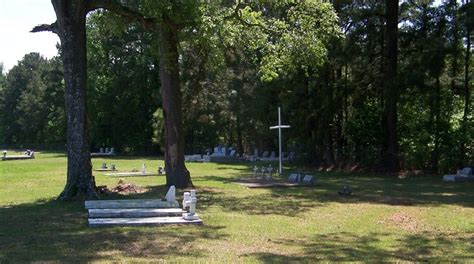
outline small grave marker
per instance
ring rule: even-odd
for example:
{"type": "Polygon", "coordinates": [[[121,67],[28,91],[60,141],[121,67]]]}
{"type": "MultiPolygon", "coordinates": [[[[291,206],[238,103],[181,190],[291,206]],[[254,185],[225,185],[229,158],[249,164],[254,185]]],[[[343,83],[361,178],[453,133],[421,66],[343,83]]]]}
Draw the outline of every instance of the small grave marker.
{"type": "Polygon", "coordinates": [[[302,181],[303,184],[309,185],[313,185],[315,184],[314,179],[312,175],[305,175],[302,181]]]}

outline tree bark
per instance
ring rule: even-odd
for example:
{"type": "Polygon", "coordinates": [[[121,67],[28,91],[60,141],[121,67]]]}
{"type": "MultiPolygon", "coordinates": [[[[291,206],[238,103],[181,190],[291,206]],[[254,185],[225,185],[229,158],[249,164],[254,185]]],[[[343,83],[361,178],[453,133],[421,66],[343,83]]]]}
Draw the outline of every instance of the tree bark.
{"type": "Polygon", "coordinates": [[[398,0],[386,0],[386,43],[385,62],[383,86],[384,108],[382,121],[384,129],[382,148],[382,162],[383,170],[387,172],[399,172],[398,142],[397,129],[397,107],[399,94],[397,76],[398,40],[398,0]]]}
{"type": "Polygon", "coordinates": [[[83,0],[72,1],[52,0],[57,19],[57,32],[60,38],[62,51],[62,56],[64,71],[66,113],[67,121],[67,154],[68,158],[67,171],[67,179],[66,186],[58,198],[63,200],[70,199],[96,198],[98,195],[96,189],[95,181],[92,175],[92,168],[90,158],[86,104],[86,84],[87,80],[86,47],[86,28],[85,24],[86,14],[85,4],[83,0]]]}
{"type": "Polygon", "coordinates": [[[185,166],[184,159],[184,138],[182,124],[182,97],[180,87],[178,56],[178,44],[177,27],[171,19],[164,17],[160,30],[160,41],[159,45],[160,53],[160,70],[161,90],[164,120],[165,142],[165,155],[166,177],[168,186],[174,185],[178,188],[185,188],[193,185],[192,183],[189,172],[185,166]]]}

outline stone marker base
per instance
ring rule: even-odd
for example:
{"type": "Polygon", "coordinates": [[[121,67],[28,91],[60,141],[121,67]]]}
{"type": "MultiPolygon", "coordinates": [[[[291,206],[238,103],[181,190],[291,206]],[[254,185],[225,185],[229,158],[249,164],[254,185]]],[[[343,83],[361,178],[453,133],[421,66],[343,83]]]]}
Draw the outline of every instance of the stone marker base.
{"type": "Polygon", "coordinates": [[[3,162],[4,161],[11,160],[21,160],[30,159],[34,159],[34,156],[22,155],[14,155],[10,156],[2,157],[3,162]]]}
{"type": "Polygon", "coordinates": [[[311,187],[315,185],[308,185],[299,183],[279,182],[270,182],[272,181],[267,182],[261,181],[263,182],[238,182],[236,183],[249,188],[262,188],[281,187],[311,187]]]}
{"type": "Polygon", "coordinates": [[[134,209],[139,208],[179,208],[179,203],[176,201],[172,202],[164,201],[157,199],[130,199],[126,200],[97,200],[85,201],[85,209],[123,209],[130,208],[134,209]]]}
{"type": "Polygon", "coordinates": [[[160,217],[138,218],[101,218],[93,219],[89,218],[88,223],[90,227],[109,226],[133,226],[156,225],[181,224],[202,224],[202,220],[198,219],[199,220],[185,220],[180,216],[176,216],[172,217],[160,217]]]}
{"type": "Polygon", "coordinates": [[[116,154],[114,153],[90,153],[91,157],[103,157],[116,156],[116,154]]]}
{"type": "Polygon", "coordinates": [[[474,182],[474,176],[469,176],[451,175],[444,175],[443,177],[443,181],[446,182],[474,182]]]}
{"type": "Polygon", "coordinates": [[[124,177],[138,177],[155,176],[165,176],[165,174],[151,173],[133,172],[118,172],[116,173],[106,173],[105,175],[109,176],[124,177]]]}
{"type": "Polygon", "coordinates": [[[89,218],[129,218],[150,217],[157,217],[176,216],[186,212],[179,208],[126,208],[124,209],[89,209],[89,218]]]}
{"type": "Polygon", "coordinates": [[[107,168],[108,169],[104,169],[100,168],[101,169],[94,169],[94,171],[101,172],[116,172],[119,171],[115,169],[115,170],[107,168]]]}
{"type": "Polygon", "coordinates": [[[132,200],[103,200],[85,201],[85,207],[89,213],[88,223],[90,227],[109,226],[132,226],[155,225],[182,224],[202,224],[202,220],[198,218],[196,213],[195,218],[186,220],[182,215],[187,213],[179,207],[179,203],[176,201],[170,202],[157,199],[150,199],[132,200]]]}

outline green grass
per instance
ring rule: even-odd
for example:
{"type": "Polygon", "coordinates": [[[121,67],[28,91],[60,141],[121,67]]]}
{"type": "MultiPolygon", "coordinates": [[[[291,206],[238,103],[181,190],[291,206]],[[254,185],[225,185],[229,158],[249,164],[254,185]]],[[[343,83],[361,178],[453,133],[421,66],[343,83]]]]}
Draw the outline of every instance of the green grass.
{"type": "MultiPolygon", "coordinates": [[[[318,185],[313,188],[293,188],[251,189],[232,183],[236,178],[248,176],[251,171],[250,164],[237,164],[187,163],[198,193],[198,211],[205,224],[201,226],[124,227],[100,228],[87,228],[87,213],[82,203],[62,202],[54,200],[65,185],[66,159],[62,153],[38,153],[34,160],[0,162],[0,263],[44,261],[63,262],[213,262],[221,263],[238,262],[264,262],[365,261],[474,261],[474,183],[446,184],[441,181],[441,177],[387,178],[361,174],[317,173],[318,185]],[[346,183],[354,187],[354,195],[348,198],[337,196],[337,191],[346,183]]],[[[165,195],[164,177],[126,177],[124,181],[148,188],[147,193],[123,196],[119,198],[161,198],[165,195]]],[[[139,169],[144,161],[150,169],[164,164],[162,160],[151,158],[92,159],[94,167],[99,168],[102,162],[115,163],[120,170],[139,169]]],[[[118,179],[95,172],[97,185],[116,186],[118,179]]]]}

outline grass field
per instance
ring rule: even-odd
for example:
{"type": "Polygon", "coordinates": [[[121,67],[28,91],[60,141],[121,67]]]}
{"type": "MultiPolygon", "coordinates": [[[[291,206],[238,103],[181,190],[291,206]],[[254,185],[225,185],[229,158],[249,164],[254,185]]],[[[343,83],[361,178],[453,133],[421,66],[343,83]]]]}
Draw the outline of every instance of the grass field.
{"type": "MultiPolygon", "coordinates": [[[[267,262],[274,263],[328,261],[474,261],[474,183],[446,184],[441,181],[441,177],[391,178],[357,174],[315,173],[319,184],[315,187],[295,188],[251,189],[232,183],[236,179],[251,174],[250,164],[239,164],[187,163],[198,194],[198,211],[205,224],[201,226],[183,226],[87,228],[87,213],[82,203],[62,202],[54,200],[65,185],[66,159],[63,154],[42,152],[33,160],[0,162],[0,263],[33,262],[151,262],[267,262]],[[350,197],[340,197],[336,192],[345,184],[353,186],[354,194],[350,197]]],[[[146,193],[124,196],[118,198],[161,198],[165,195],[164,177],[125,177],[125,181],[148,189],[146,193]]],[[[120,170],[139,169],[144,161],[149,169],[163,164],[162,160],[151,158],[119,158],[93,159],[93,164],[97,169],[103,162],[115,163],[120,170]]],[[[95,172],[97,185],[115,186],[119,179],[95,172]]]]}

